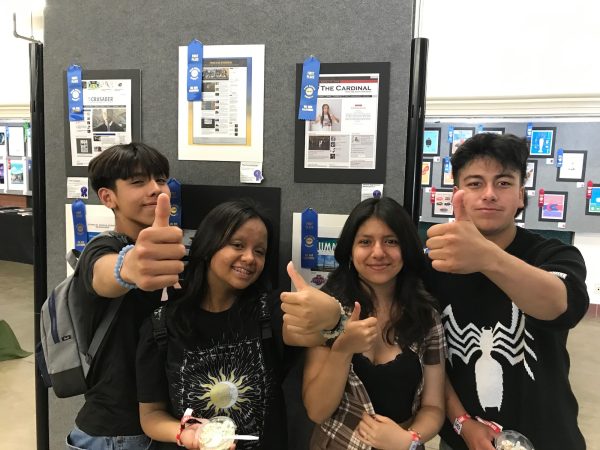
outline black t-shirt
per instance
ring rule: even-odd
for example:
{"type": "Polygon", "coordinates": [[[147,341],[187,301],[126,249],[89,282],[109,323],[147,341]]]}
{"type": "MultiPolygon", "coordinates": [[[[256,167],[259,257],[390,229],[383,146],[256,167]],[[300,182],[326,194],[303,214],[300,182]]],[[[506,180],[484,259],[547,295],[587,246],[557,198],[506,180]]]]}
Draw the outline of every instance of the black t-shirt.
{"type": "MultiPolygon", "coordinates": [[[[160,291],[145,292],[135,288],[127,293],[109,332],[95,358],[88,376],[88,383],[90,387],[85,395],[85,403],[77,415],[76,423],[79,428],[88,434],[96,436],[127,436],[143,434],[139,420],[139,408],[136,397],[135,356],[141,323],[160,303],[160,291]]],[[[112,253],[118,253],[125,244],[114,237],[107,236],[95,239],[87,245],[80,258],[78,269],[74,281],[79,289],[84,289],[88,296],[84,305],[85,328],[87,329],[87,341],[90,342],[106,308],[112,300],[98,296],[92,288],[93,265],[100,257],[112,253]]]]}
{"type": "Polygon", "coordinates": [[[421,366],[417,354],[408,349],[399,354],[392,360],[383,364],[373,364],[364,354],[354,354],[352,361],[354,371],[364,385],[376,413],[388,417],[398,423],[402,423],[413,417],[412,408],[416,392],[422,377],[421,366]]]}
{"type": "MultiPolygon", "coordinates": [[[[515,239],[505,250],[531,265],[556,274],[566,284],[568,300],[568,310],[555,320],[549,321],[538,320],[526,315],[513,304],[503,291],[482,274],[456,275],[432,271],[427,286],[440,301],[448,348],[447,373],[460,400],[469,414],[498,422],[506,429],[516,430],[529,438],[537,450],[585,450],[584,439],[577,425],[578,406],[568,379],[570,362],[566,347],[568,330],[576,325],[587,311],[589,300],[585,283],[586,270],[582,256],[576,248],[554,239],[549,240],[518,227],[515,239]]],[[[447,420],[439,435],[455,450],[467,450],[464,441],[454,431],[447,420]]]]}
{"type": "MultiPolygon", "coordinates": [[[[153,335],[153,325],[150,319],[146,320],[141,329],[137,357],[138,378],[137,383],[139,401],[143,403],[166,402],[172,415],[179,419],[188,407],[193,409],[196,417],[208,418],[220,415],[230,416],[237,425],[237,434],[259,435],[260,441],[239,441],[236,449],[283,449],[287,447],[285,409],[281,387],[283,372],[283,362],[282,315],[279,303],[274,296],[269,301],[272,337],[268,339],[262,339],[262,331],[256,308],[240,305],[244,302],[257,301],[248,299],[237,302],[227,311],[216,313],[200,310],[196,333],[192,336],[181,336],[175,325],[174,303],[170,301],[164,309],[168,334],[166,349],[161,352],[153,335]]],[[[160,449],[177,449],[176,444],[160,444],[160,449]]]]}

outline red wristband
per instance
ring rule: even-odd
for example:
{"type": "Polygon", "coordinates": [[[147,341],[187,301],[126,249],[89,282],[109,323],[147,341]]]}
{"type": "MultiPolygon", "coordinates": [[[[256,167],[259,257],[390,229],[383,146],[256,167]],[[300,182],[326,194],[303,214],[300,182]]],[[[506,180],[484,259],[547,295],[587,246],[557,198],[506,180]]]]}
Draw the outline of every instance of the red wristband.
{"type": "Polygon", "coordinates": [[[479,416],[475,416],[476,420],[481,423],[491,428],[494,432],[499,433],[502,431],[503,427],[497,423],[493,421],[489,421],[481,418],[479,416]]]}
{"type": "Polygon", "coordinates": [[[461,434],[463,423],[467,420],[471,419],[471,416],[467,413],[462,414],[464,415],[459,416],[454,420],[453,427],[454,431],[459,435],[461,434]]]}

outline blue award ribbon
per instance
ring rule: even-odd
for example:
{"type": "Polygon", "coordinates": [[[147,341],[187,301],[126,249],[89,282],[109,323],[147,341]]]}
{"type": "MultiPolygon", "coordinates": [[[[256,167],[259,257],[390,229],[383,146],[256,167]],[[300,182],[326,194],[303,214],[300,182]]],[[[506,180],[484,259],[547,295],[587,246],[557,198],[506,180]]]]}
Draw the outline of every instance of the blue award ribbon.
{"type": "Polygon", "coordinates": [[[169,220],[169,225],[174,226],[181,227],[181,218],[182,214],[181,207],[182,204],[181,199],[181,184],[178,180],[174,178],[170,178],[167,183],[171,193],[171,212],[169,220]]]}
{"type": "Polygon", "coordinates": [[[557,151],[557,155],[555,163],[557,168],[561,168],[563,164],[564,156],[564,150],[561,148],[560,147],[557,151]]]}
{"type": "Polygon", "coordinates": [[[299,120],[316,120],[318,89],[320,70],[320,61],[312,55],[304,61],[303,66],[302,78],[298,116],[299,120]]]}
{"type": "Polygon", "coordinates": [[[75,249],[81,251],[83,250],[88,241],[87,225],[86,220],[86,211],[85,204],[82,200],[78,199],[72,203],[72,211],[74,231],[74,241],[75,249]]]}
{"type": "Polygon", "coordinates": [[[443,169],[445,174],[449,174],[451,170],[451,168],[450,157],[444,157],[443,169]]]}
{"type": "Polygon", "coordinates": [[[318,260],[318,214],[313,208],[307,208],[302,212],[301,217],[301,268],[312,268],[316,267],[318,260]]]}
{"type": "Polygon", "coordinates": [[[83,92],[81,74],[81,67],[78,65],[71,65],[67,70],[67,90],[69,114],[69,121],[80,121],[84,120],[83,109],[83,92]]]}
{"type": "Polygon", "coordinates": [[[449,126],[448,131],[448,143],[453,143],[453,134],[454,128],[453,126],[449,126]]]}
{"type": "Polygon", "coordinates": [[[531,142],[533,125],[532,123],[528,123],[527,126],[526,139],[531,142]]]}
{"type": "Polygon", "coordinates": [[[203,44],[195,38],[188,43],[188,61],[187,84],[187,100],[191,102],[202,100],[202,72],[203,50],[203,44]]]}

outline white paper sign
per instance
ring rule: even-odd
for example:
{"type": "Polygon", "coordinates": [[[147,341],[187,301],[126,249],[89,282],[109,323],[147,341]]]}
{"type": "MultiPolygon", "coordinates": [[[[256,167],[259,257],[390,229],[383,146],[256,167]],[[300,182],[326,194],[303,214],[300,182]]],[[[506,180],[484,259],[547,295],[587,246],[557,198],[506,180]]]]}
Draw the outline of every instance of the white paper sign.
{"type": "Polygon", "coordinates": [[[88,185],[88,177],[67,177],[67,198],[78,199],[87,199],[89,190],[88,185]]]}
{"type": "Polygon", "coordinates": [[[370,198],[380,198],[383,194],[383,184],[362,184],[361,191],[361,201],[370,198]]]}
{"type": "Polygon", "coordinates": [[[262,162],[240,162],[240,183],[249,183],[256,184],[261,183],[264,178],[262,168],[262,162]]]}

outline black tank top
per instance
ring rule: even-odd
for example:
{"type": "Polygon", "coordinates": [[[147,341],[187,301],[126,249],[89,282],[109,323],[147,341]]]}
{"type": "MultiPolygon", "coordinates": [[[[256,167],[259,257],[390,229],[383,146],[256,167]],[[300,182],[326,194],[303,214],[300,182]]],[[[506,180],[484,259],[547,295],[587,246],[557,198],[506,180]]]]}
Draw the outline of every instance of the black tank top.
{"type": "Polygon", "coordinates": [[[391,361],[381,364],[374,364],[365,356],[361,354],[355,354],[352,360],[354,371],[364,385],[372,403],[376,414],[388,417],[398,423],[406,422],[412,415],[412,406],[415,394],[422,377],[422,372],[418,357],[414,352],[408,350],[399,354],[391,361]]]}

